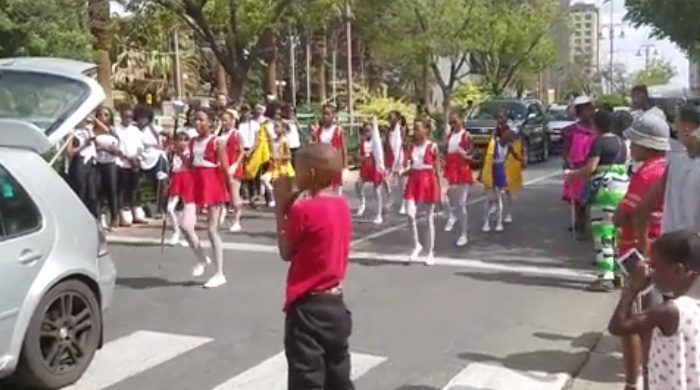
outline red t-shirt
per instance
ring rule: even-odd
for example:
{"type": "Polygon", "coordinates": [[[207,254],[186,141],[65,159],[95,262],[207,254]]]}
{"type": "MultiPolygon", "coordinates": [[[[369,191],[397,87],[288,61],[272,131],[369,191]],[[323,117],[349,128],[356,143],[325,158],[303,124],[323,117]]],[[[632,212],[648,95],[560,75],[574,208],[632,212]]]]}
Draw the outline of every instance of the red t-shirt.
{"type": "MultiPolygon", "coordinates": [[[[630,180],[627,192],[618,207],[623,211],[627,213],[632,213],[636,208],[642,199],[653,185],[662,179],[665,169],[665,161],[664,157],[658,157],[645,161],[633,175],[630,180]]],[[[620,227],[620,233],[618,241],[618,252],[621,256],[636,246],[634,227],[630,225],[624,225],[620,227]]],[[[649,238],[654,239],[660,236],[663,201],[659,201],[651,215],[649,230],[649,238]]]]}
{"type": "Polygon", "coordinates": [[[292,246],[291,262],[287,278],[285,311],[298,299],[311,292],[327,290],[339,285],[344,278],[348,262],[349,250],[352,231],[352,220],[350,210],[346,198],[339,196],[321,195],[295,202],[288,211],[286,225],[286,234],[292,246]]]}

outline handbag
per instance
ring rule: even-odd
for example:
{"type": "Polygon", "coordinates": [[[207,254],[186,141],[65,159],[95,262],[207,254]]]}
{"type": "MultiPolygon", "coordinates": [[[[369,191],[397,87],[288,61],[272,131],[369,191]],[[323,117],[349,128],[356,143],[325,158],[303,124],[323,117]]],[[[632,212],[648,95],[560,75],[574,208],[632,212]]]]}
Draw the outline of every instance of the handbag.
{"type": "MultiPolygon", "coordinates": [[[[580,198],[584,203],[589,204],[594,201],[599,190],[609,182],[607,175],[610,171],[610,168],[606,166],[606,169],[602,171],[596,169],[595,178],[587,180],[581,192],[580,198]]],[[[622,150],[626,151],[626,147],[620,138],[616,136],[618,143],[618,151],[615,160],[619,159],[622,150]]]]}

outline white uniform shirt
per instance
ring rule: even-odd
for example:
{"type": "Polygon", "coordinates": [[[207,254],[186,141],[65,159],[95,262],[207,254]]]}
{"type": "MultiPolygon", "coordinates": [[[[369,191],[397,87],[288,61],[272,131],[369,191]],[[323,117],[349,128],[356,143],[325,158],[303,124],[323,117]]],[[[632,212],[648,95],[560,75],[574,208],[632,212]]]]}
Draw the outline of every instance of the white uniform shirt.
{"type": "Polygon", "coordinates": [[[141,130],[143,135],[142,140],[143,150],[141,154],[142,159],[140,164],[142,169],[146,171],[155,167],[161,157],[166,155],[162,147],[160,140],[160,136],[161,128],[153,124],[141,130]]]}
{"type": "Polygon", "coordinates": [[[88,163],[96,157],[96,150],[94,142],[91,142],[90,139],[92,136],[91,132],[87,129],[77,129],[74,135],[74,139],[78,141],[78,148],[82,148],[76,157],[72,158],[82,158],[83,163],[88,163]]]}
{"type": "Polygon", "coordinates": [[[96,153],[96,162],[102,164],[109,164],[117,162],[118,156],[109,151],[114,148],[118,148],[119,144],[118,138],[111,134],[100,134],[95,137],[96,153]]]}
{"type": "Polygon", "coordinates": [[[251,119],[247,121],[239,123],[239,129],[243,142],[243,149],[249,149],[253,147],[255,143],[260,126],[260,124],[256,121],[251,119]]]}
{"type": "Polygon", "coordinates": [[[286,122],[289,130],[288,134],[289,146],[291,149],[295,149],[301,147],[301,144],[299,130],[296,122],[292,120],[286,122]]]}
{"type": "Polygon", "coordinates": [[[119,139],[119,145],[122,155],[123,156],[116,161],[117,166],[127,169],[133,168],[130,160],[138,156],[143,147],[143,134],[140,129],[133,125],[125,127],[121,126],[117,126],[115,131],[118,139],[119,139]]]}

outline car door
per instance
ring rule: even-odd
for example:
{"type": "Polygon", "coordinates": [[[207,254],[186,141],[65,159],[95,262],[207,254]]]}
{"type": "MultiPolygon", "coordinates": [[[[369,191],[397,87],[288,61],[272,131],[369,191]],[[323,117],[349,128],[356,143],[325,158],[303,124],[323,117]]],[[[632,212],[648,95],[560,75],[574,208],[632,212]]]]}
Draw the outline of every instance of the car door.
{"type": "Polygon", "coordinates": [[[531,103],[528,108],[528,126],[530,134],[530,144],[533,152],[540,153],[544,145],[545,128],[544,130],[545,117],[544,113],[536,103],[531,103]]]}
{"type": "Polygon", "coordinates": [[[51,244],[46,229],[42,229],[42,217],[36,205],[17,179],[9,171],[0,158],[0,355],[4,354],[8,349],[17,318],[24,300],[45,259],[51,244]]]}

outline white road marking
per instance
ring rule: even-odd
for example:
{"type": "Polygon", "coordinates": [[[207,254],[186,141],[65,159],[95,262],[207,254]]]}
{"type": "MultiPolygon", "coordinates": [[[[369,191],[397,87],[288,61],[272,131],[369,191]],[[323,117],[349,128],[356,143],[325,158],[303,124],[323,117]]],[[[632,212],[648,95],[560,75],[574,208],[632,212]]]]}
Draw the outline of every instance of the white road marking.
{"type": "Polygon", "coordinates": [[[134,376],[207,343],[213,340],[209,338],[179,335],[142,330],[107,343],[97,354],[86,372],[78,382],[63,390],[97,390],[104,389],[130,377],[134,376]]]}
{"type": "MultiPolygon", "coordinates": [[[[240,374],[217,386],[213,390],[285,390],[287,387],[287,364],[284,352],[281,352],[240,374]]],[[[358,353],[351,353],[352,367],[351,378],[355,380],[361,377],[373,368],[379,365],[387,360],[387,358],[378,356],[358,353]]]]}
{"type": "MultiPolygon", "coordinates": [[[[401,223],[364,236],[354,240],[351,243],[352,247],[361,244],[406,228],[406,223],[401,223]]],[[[550,178],[561,175],[561,172],[555,171],[533,179],[523,182],[524,186],[532,185],[550,178]]],[[[486,194],[467,201],[467,206],[478,204],[486,200],[486,194]]]]}
{"type": "Polygon", "coordinates": [[[471,363],[450,380],[450,381],[442,390],[486,389],[491,390],[559,390],[565,387],[571,377],[569,373],[548,373],[533,371],[518,371],[494,364],[471,363]]]}

